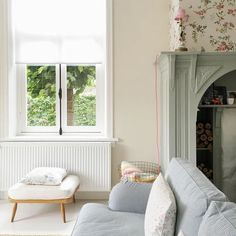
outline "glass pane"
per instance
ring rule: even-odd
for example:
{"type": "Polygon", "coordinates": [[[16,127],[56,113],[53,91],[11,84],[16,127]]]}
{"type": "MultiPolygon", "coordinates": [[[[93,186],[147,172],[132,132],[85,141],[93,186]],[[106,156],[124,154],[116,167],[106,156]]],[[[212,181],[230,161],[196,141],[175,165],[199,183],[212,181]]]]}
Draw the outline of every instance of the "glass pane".
{"type": "Polygon", "coordinates": [[[39,65],[27,65],[27,126],[56,126],[56,70],[55,66],[39,65]]]}
{"type": "Polygon", "coordinates": [[[67,126],[96,126],[96,66],[92,65],[88,66],[75,65],[77,66],[67,66],[67,126]]]}

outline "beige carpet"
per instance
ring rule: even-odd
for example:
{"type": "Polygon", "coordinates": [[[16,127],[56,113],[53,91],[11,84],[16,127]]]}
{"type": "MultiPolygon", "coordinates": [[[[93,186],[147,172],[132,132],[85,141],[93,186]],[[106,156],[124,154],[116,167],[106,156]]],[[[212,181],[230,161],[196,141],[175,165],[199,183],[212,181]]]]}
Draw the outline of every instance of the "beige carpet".
{"type": "Polygon", "coordinates": [[[0,236],[63,236],[70,236],[76,221],[80,208],[81,210],[82,205],[86,203],[85,201],[78,201],[74,204],[70,204],[66,205],[66,215],[67,223],[64,224],[61,217],[59,205],[53,204],[19,204],[16,214],[14,223],[11,223],[10,221],[12,209],[12,205],[8,201],[4,201],[0,200],[0,236]]]}

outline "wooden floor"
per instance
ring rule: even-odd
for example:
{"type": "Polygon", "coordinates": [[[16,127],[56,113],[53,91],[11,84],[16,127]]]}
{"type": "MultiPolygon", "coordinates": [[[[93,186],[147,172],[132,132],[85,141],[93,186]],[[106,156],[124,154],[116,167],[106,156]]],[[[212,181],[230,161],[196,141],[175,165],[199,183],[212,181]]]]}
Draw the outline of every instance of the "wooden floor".
{"type": "MultiPolygon", "coordinates": [[[[13,204],[8,202],[7,200],[0,200],[0,235],[9,236],[7,235],[34,236],[69,236],[71,233],[75,224],[79,211],[83,205],[88,201],[79,201],[77,200],[75,204],[71,204],[65,205],[66,213],[67,223],[63,223],[60,211],[60,207],[56,204],[19,204],[17,209],[17,213],[15,217],[14,223],[11,223],[11,216],[13,204]]],[[[90,202],[100,202],[105,203],[104,201],[89,201],[90,202]]]]}

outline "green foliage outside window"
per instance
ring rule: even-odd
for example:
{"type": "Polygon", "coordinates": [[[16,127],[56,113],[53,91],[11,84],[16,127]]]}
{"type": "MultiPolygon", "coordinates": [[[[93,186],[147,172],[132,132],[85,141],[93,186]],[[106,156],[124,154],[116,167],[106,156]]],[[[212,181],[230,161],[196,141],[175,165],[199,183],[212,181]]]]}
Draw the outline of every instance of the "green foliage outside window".
{"type": "Polygon", "coordinates": [[[79,105],[75,106],[74,119],[74,125],[77,126],[81,125],[88,126],[95,126],[96,124],[96,103],[95,96],[77,96],[76,99],[75,103],[79,105]]]}
{"type": "Polygon", "coordinates": [[[28,106],[27,111],[27,122],[28,126],[56,126],[56,83],[55,79],[56,75],[55,66],[27,66],[27,102],[28,106]]]}

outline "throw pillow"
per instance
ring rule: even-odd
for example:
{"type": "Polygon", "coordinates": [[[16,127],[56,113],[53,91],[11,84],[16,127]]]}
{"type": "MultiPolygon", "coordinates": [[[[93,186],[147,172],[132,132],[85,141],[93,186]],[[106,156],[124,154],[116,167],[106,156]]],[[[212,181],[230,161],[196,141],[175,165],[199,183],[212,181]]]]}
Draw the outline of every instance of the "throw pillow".
{"type": "Polygon", "coordinates": [[[25,184],[34,185],[60,185],[62,181],[67,174],[67,172],[66,170],[62,168],[44,167],[39,167],[34,169],[25,176],[20,182],[25,184]]]}
{"type": "Polygon", "coordinates": [[[132,182],[126,181],[128,182],[121,182],[117,184],[113,187],[109,197],[109,208],[114,211],[131,212],[144,214],[146,209],[148,199],[152,185],[153,184],[147,183],[142,183],[132,182]]]}
{"type": "Polygon", "coordinates": [[[150,193],[147,205],[145,217],[145,236],[173,236],[174,232],[176,216],[176,204],[174,196],[168,184],[163,177],[161,173],[154,182],[150,193]]]}

